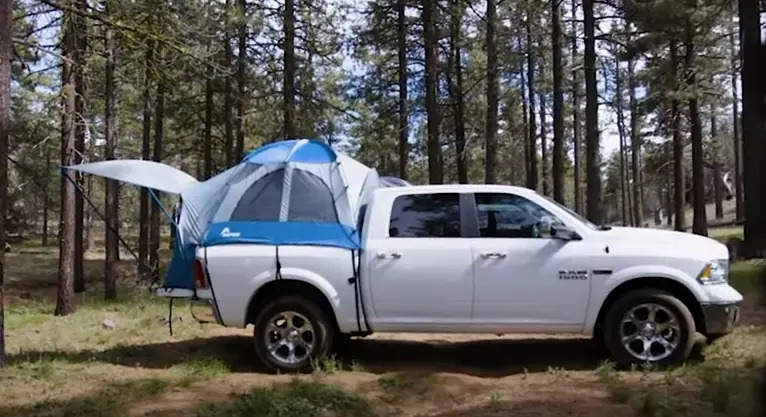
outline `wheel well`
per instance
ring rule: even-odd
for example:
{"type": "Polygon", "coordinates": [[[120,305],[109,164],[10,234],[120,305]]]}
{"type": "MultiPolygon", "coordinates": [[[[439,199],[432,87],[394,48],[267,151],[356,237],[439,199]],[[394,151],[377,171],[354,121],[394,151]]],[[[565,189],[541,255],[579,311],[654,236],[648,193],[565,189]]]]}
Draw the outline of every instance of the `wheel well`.
{"type": "Polygon", "coordinates": [[[602,305],[598,315],[594,329],[594,337],[598,331],[600,331],[604,321],[606,313],[616,301],[629,292],[634,290],[651,288],[665,291],[677,298],[689,309],[694,319],[697,331],[704,334],[705,332],[705,323],[703,313],[698,301],[692,292],[682,284],[671,279],[654,277],[647,277],[634,279],[621,284],[610,293],[602,305]]]}
{"type": "Polygon", "coordinates": [[[326,297],[316,286],[302,281],[285,279],[271,281],[264,285],[253,295],[248,306],[246,316],[246,324],[254,324],[257,316],[260,311],[269,301],[279,297],[287,295],[303,297],[313,302],[327,315],[337,332],[338,328],[337,320],[331,305],[326,297]]]}

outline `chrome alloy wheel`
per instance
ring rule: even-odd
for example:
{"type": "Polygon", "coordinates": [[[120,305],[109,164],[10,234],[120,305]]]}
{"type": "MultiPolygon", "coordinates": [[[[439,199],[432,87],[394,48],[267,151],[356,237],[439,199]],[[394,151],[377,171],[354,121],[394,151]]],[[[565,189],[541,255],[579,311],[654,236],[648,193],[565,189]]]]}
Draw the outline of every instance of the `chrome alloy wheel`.
{"type": "Polygon", "coordinates": [[[315,331],[309,320],[302,314],[292,311],[284,311],[275,315],[269,320],[265,330],[267,349],[272,358],[278,362],[287,365],[294,365],[307,359],[312,354],[316,338],[315,331]]]}
{"type": "Polygon", "coordinates": [[[657,303],[643,303],[632,308],[624,315],[620,324],[619,333],[620,339],[627,352],[638,360],[649,362],[658,362],[670,356],[677,348],[681,340],[681,330],[678,318],[667,308],[657,303]]]}

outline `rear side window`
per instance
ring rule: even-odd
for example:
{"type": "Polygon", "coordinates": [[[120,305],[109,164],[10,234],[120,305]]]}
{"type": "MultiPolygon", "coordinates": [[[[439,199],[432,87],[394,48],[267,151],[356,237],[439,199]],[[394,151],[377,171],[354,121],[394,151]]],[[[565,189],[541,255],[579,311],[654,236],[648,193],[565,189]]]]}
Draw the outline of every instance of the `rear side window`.
{"type": "Polygon", "coordinates": [[[455,193],[403,195],[396,197],[393,203],[389,227],[389,236],[395,238],[454,238],[461,237],[459,194],[455,193]]]}

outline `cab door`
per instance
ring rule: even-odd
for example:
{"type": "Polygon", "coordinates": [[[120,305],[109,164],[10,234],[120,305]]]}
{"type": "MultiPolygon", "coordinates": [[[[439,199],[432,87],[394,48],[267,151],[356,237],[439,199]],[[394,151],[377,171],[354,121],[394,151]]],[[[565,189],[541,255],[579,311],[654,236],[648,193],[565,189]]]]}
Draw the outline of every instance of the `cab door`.
{"type": "Polygon", "coordinates": [[[590,290],[589,267],[583,252],[588,250],[587,242],[558,239],[541,235],[540,222],[546,215],[554,224],[562,222],[539,205],[523,197],[510,193],[474,193],[475,211],[479,234],[471,240],[475,280],[473,323],[478,326],[488,327],[499,331],[568,331],[579,330],[584,324],[590,290]]]}
{"type": "Polygon", "coordinates": [[[473,303],[473,280],[471,239],[464,237],[459,193],[427,193],[400,195],[394,198],[388,224],[388,236],[367,241],[365,249],[369,270],[369,281],[376,331],[432,331],[440,326],[443,330],[468,329],[473,303]]]}

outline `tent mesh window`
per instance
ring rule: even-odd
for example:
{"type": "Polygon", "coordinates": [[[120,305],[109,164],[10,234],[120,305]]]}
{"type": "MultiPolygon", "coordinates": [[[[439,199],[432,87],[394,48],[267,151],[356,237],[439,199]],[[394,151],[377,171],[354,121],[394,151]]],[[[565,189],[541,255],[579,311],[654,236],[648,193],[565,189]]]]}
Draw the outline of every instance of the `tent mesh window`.
{"type": "Polygon", "coordinates": [[[232,221],[278,221],[279,219],[285,172],[284,169],[279,169],[268,174],[254,182],[243,194],[232,213],[231,218],[232,221]]]}
{"type": "Polygon", "coordinates": [[[292,176],[290,195],[290,200],[287,221],[307,221],[329,223],[339,223],[338,217],[333,196],[331,190],[323,180],[317,176],[307,171],[294,170],[292,176]]]}

